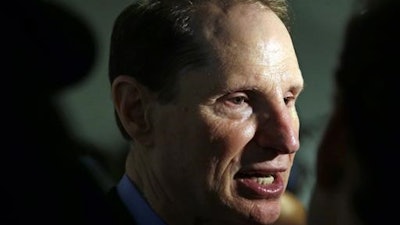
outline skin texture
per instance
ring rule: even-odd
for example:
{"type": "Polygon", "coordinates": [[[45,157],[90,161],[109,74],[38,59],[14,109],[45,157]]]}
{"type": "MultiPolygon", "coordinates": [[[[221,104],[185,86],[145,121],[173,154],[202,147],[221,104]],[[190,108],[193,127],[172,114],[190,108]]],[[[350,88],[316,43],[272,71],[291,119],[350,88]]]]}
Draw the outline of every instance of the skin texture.
{"type": "Polygon", "coordinates": [[[286,186],[295,154],[299,147],[299,120],[295,106],[295,102],[303,87],[303,80],[289,33],[283,24],[273,12],[259,4],[239,4],[223,9],[209,2],[196,12],[195,30],[198,40],[209,53],[209,62],[207,66],[195,70],[187,68],[180,70],[178,94],[172,103],[161,104],[156,101],[154,94],[140,84],[133,78],[122,75],[116,78],[113,83],[113,97],[117,112],[125,129],[135,141],[127,160],[126,168],[128,176],[133,180],[158,214],[169,224],[270,224],[277,220],[280,212],[280,198],[286,186]],[[237,174],[255,172],[274,175],[274,186],[265,185],[264,194],[259,195],[242,190],[244,181],[237,174]]]}

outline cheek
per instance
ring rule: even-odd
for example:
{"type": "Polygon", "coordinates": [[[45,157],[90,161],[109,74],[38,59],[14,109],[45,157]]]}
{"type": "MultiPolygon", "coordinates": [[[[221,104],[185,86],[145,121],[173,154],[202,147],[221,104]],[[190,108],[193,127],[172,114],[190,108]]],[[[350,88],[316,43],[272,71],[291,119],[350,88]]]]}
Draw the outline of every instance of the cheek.
{"type": "Polygon", "coordinates": [[[208,147],[211,160],[208,160],[209,164],[207,170],[206,185],[209,190],[213,190],[215,192],[221,193],[221,195],[230,195],[231,184],[234,175],[240,167],[243,155],[243,151],[248,143],[253,137],[255,132],[255,125],[249,121],[233,122],[227,119],[219,118],[215,120],[210,120],[206,123],[207,129],[211,138],[208,147]]]}
{"type": "Polygon", "coordinates": [[[192,199],[199,199],[207,176],[209,172],[209,163],[210,155],[214,147],[210,145],[208,131],[202,122],[193,113],[175,111],[174,112],[164,116],[157,126],[157,134],[154,135],[157,139],[153,156],[155,160],[154,164],[158,166],[157,173],[162,185],[166,192],[175,193],[170,195],[181,196],[178,201],[198,201],[192,199]]]}
{"type": "Polygon", "coordinates": [[[221,146],[221,150],[226,153],[230,152],[231,153],[240,153],[240,152],[254,136],[256,126],[254,122],[250,119],[238,122],[239,121],[234,121],[227,119],[219,118],[215,120],[209,121],[207,126],[209,130],[212,143],[217,143],[221,146]]]}
{"type": "Polygon", "coordinates": [[[242,151],[244,150],[246,145],[252,140],[255,134],[256,130],[256,125],[250,121],[247,121],[242,123],[231,126],[228,130],[230,130],[226,136],[226,148],[228,151],[232,151],[236,153],[238,154],[236,155],[241,155],[242,151]]]}
{"type": "Polygon", "coordinates": [[[295,129],[296,131],[297,129],[297,137],[299,134],[300,122],[300,118],[299,120],[298,114],[295,108],[293,108],[290,112],[290,116],[292,119],[292,123],[295,129]]]}

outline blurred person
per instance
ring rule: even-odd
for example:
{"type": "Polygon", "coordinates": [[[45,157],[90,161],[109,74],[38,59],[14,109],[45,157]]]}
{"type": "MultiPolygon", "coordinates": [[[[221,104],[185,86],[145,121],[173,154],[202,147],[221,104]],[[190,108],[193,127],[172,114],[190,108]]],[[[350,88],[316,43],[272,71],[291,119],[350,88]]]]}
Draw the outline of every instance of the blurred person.
{"type": "Polygon", "coordinates": [[[2,214],[0,224],[112,224],[104,188],[95,175],[90,165],[84,162],[98,149],[91,145],[80,140],[69,131],[63,117],[65,113],[57,106],[57,98],[61,91],[81,81],[88,75],[96,56],[96,43],[89,26],[76,15],[61,6],[47,1],[9,1],[4,5],[3,12],[7,19],[3,31],[4,55],[2,71],[4,88],[7,92],[3,94],[2,127],[1,187],[2,199],[2,214]]]}
{"type": "Polygon", "coordinates": [[[117,121],[122,133],[131,146],[126,160],[125,173],[117,185],[110,190],[110,198],[114,205],[113,209],[122,224],[167,224],[171,225],[206,224],[272,224],[277,221],[281,210],[281,200],[286,188],[294,158],[299,146],[299,120],[296,109],[296,101],[303,89],[303,79],[288,28],[288,6],[285,0],[194,0],[166,1],[137,1],[129,6],[117,17],[112,31],[109,62],[109,77],[117,121]]]}
{"type": "Polygon", "coordinates": [[[335,75],[336,87],[334,109],[318,150],[317,161],[317,177],[309,207],[309,225],[329,225],[333,224],[348,225],[371,225],[387,223],[398,220],[396,204],[400,201],[393,183],[400,167],[398,167],[399,151],[398,147],[400,118],[397,114],[396,103],[399,97],[398,86],[398,55],[400,51],[400,35],[398,31],[398,24],[400,12],[400,2],[396,0],[386,0],[384,1],[365,1],[361,13],[355,13],[349,21],[346,32],[342,51],[335,75]]]}

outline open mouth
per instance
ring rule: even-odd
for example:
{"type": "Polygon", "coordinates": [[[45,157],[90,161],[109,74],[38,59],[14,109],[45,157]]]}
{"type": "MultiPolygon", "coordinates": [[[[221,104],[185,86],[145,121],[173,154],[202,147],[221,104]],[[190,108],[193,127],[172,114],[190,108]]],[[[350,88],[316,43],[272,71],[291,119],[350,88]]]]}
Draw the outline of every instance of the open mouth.
{"type": "Polygon", "coordinates": [[[239,173],[235,175],[234,179],[247,179],[257,183],[261,185],[268,185],[273,183],[275,179],[275,177],[271,174],[250,173],[249,173],[239,173]]]}
{"type": "Polygon", "coordinates": [[[238,193],[242,196],[251,199],[277,199],[283,193],[284,189],[284,183],[277,173],[262,171],[263,172],[257,171],[240,171],[234,176],[234,180],[236,181],[238,193]]]}

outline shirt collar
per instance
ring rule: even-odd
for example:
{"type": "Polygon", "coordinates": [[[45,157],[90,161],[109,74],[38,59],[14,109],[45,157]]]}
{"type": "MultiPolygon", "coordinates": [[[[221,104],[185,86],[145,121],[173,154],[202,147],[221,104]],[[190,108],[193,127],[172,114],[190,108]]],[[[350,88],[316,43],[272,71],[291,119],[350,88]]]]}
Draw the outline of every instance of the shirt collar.
{"type": "Polygon", "coordinates": [[[134,218],[138,225],[150,225],[148,224],[157,225],[166,225],[158,215],[154,211],[140,193],[133,183],[125,173],[117,185],[117,191],[122,200],[124,204],[127,208],[133,218],[134,218]]]}

